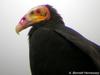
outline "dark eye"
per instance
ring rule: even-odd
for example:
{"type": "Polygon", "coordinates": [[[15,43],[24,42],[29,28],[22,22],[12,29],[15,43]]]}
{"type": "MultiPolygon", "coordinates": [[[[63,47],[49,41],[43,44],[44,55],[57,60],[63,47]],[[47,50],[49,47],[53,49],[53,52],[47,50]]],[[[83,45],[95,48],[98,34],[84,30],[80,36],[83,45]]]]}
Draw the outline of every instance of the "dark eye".
{"type": "Polygon", "coordinates": [[[30,14],[33,15],[34,13],[34,11],[31,11],[30,14]]]}

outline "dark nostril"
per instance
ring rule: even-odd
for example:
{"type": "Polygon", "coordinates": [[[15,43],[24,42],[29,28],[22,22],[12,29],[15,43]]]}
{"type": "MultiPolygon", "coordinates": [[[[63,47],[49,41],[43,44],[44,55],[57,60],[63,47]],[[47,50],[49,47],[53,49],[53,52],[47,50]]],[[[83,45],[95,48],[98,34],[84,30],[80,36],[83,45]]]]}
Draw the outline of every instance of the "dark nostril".
{"type": "Polygon", "coordinates": [[[25,20],[27,18],[23,17],[22,20],[25,20]]]}

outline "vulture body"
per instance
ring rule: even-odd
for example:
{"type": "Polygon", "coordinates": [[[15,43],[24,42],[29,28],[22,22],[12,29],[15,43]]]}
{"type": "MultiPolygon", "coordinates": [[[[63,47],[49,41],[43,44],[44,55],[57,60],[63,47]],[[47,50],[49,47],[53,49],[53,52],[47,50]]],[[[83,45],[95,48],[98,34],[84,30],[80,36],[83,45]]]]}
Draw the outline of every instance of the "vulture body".
{"type": "Polygon", "coordinates": [[[29,51],[30,59],[30,64],[32,75],[69,75],[70,73],[77,72],[99,72],[100,63],[100,54],[99,56],[100,50],[100,46],[99,46],[88,40],[81,35],[79,33],[68,27],[66,27],[61,17],[56,11],[56,10],[49,5],[44,5],[49,9],[51,18],[49,20],[45,20],[38,23],[35,23],[31,29],[29,33],[29,45],[30,53],[29,51]]]}

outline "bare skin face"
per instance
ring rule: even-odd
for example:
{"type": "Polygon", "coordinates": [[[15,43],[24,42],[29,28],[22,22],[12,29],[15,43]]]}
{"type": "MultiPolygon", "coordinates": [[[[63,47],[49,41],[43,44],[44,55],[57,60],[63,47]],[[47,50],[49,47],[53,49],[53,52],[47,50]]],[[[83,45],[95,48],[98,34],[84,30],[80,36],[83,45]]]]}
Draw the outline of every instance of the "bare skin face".
{"type": "Polygon", "coordinates": [[[40,22],[44,20],[49,20],[50,18],[50,14],[49,9],[44,5],[42,5],[31,9],[29,12],[24,15],[16,27],[16,32],[18,33],[23,30],[31,26],[31,25],[35,25],[35,24],[40,22]]]}

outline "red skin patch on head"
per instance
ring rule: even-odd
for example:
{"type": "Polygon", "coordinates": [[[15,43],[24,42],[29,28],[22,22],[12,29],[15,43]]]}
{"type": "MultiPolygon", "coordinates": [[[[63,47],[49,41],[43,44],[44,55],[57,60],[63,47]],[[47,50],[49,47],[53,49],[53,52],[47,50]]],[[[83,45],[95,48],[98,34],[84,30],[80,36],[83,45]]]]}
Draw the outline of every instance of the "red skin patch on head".
{"type": "Polygon", "coordinates": [[[40,9],[37,9],[36,12],[38,14],[40,14],[40,9]]]}

